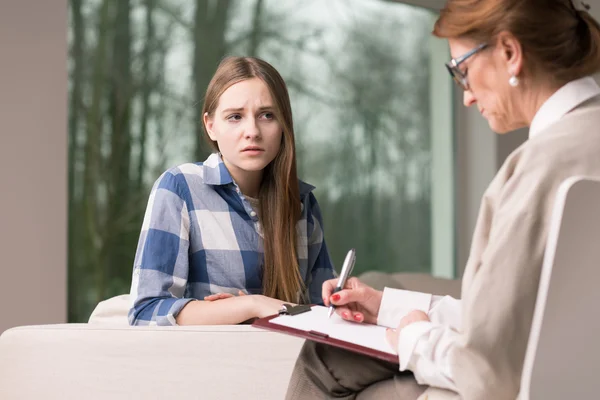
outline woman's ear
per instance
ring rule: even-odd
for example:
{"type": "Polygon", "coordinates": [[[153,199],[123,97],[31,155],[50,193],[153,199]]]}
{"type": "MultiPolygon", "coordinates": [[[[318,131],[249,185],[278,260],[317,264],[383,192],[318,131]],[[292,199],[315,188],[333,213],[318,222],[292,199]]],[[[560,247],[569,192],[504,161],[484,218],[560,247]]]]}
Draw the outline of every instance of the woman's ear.
{"type": "Polygon", "coordinates": [[[509,32],[500,32],[498,36],[498,44],[500,48],[502,60],[506,65],[507,71],[509,75],[516,76],[518,77],[522,72],[523,60],[522,46],[516,37],[509,32]]]}
{"type": "Polygon", "coordinates": [[[209,116],[208,112],[205,112],[203,116],[203,122],[208,135],[212,141],[216,141],[216,136],[213,130],[213,126],[214,122],[213,118],[209,116]]]}

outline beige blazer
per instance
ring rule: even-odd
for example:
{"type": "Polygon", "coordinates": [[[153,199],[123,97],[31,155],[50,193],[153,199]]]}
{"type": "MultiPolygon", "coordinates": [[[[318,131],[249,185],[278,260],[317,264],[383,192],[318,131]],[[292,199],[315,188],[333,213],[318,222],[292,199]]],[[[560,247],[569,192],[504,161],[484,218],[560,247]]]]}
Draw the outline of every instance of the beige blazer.
{"type": "Polygon", "coordinates": [[[491,183],[483,197],[462,285],[463,330],[458,346],[452,351],[450,359],[453,364],[459,395],[444,390],[429,388],[419,399],[456,399],[475,400],[514,399],[518,396],[522,369],[535,303],[552,208],[559,185],[569,176],[582,175],[600,178],[600,97],[596,97],[580,105],[561,119],[522,145],[510,155],[491,183]]]}

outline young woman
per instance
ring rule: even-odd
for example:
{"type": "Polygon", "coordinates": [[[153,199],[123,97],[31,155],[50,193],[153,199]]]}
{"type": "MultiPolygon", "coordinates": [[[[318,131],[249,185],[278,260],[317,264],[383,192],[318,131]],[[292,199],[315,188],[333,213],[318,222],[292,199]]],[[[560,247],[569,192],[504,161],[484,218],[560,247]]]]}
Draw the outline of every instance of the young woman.
{"type": "Polygon", "coordinates": [[[208,87],[203,108],[203,119],[206,136],[215,150],[203,163],[184,164],[166,171],[155,183],[150,196],[135,259],[131,293],[133,303],[129,313],[129,322],[133,325],[155,324],[159,325],[234,324],[276,313],[284,302],[299,303],[320,303],[322,282],[334,277],[334,272],[324,240],[320,210],[310,185],[297,179],[292,113],[286,85],[279,73],[265,61],[246,57],[229,57],[222,61],[208,87]]]}

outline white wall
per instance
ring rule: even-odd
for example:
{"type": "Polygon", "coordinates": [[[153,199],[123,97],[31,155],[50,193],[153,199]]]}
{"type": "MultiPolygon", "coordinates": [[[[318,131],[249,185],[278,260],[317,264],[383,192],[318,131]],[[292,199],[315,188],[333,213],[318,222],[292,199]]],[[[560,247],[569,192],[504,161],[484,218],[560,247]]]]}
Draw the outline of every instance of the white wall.
{"type": "Polygon", "coordinates": [[[453,88],[454,84],[443,67],[444,62],[448,60],[450,54],[446,41],[431,36],[429,45],[430,53],[429,68],[431,72],[429,85],[431,148],[431,246],[432,254],[431,273],[437,277],[451,278],[455,276],[456,241],[455,228],[455,189],[454,178],[456,169],[455,164],[453,116],[453,107],[448,106],[453,103],[453,88]]]}
{"type": "Polygon", "coordinates": [[[67,0],[40,1],[36,0],[0,0],[0,284],[0,332],[17,325],[65,322],[66,318],[67,152],[67,78],[66,55],[67,0]]]}

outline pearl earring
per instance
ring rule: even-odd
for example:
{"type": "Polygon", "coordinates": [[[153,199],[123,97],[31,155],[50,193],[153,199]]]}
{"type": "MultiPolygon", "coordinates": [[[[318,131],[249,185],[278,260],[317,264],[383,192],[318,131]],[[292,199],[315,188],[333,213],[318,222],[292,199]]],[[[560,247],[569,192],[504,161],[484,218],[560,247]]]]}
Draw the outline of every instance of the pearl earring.
{"type": "Polygon", "coordinates": [[[514,75],[512,75],[509,80],[509,85],[513,87],[517,87],[519,84],[519,79],[514,75]]]}

